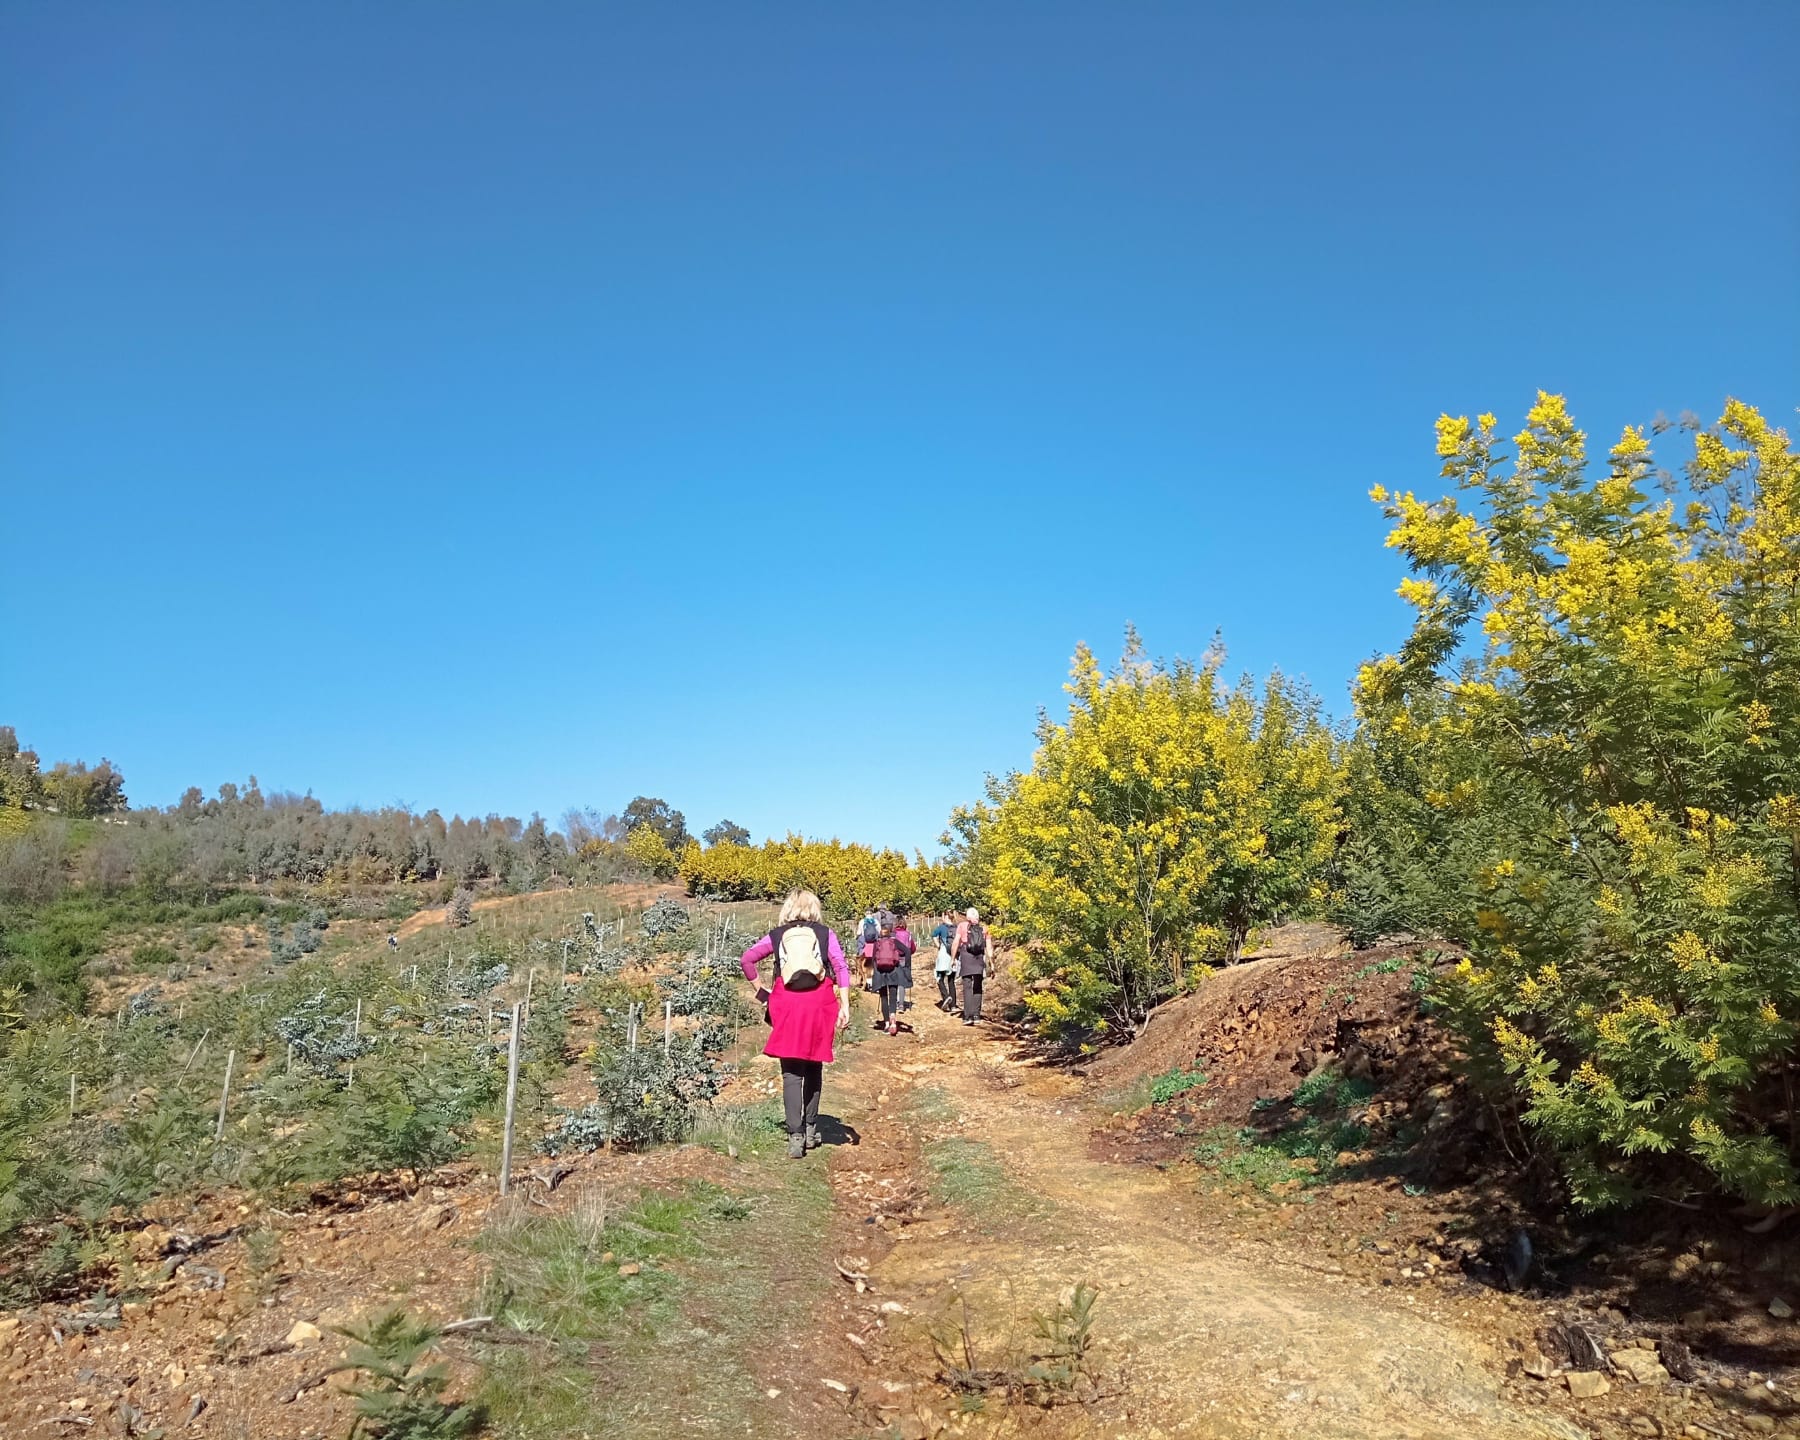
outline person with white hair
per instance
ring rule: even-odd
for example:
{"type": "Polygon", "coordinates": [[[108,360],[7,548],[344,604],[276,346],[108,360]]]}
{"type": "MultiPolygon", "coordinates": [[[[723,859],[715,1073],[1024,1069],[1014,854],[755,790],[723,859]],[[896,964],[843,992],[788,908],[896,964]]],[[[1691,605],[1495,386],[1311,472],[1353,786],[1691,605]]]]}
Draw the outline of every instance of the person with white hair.
{"type": "Polygon", "coordinates": [[[823,923],[821,902],[813,891],[797,890],[789,894],[781,908],[777,925],[742,954],[741,966],[747,980],[757,982],[759,961],[774,959],[772,983],[756,992],[767,1004],[772,1031],[763,1053],[780,1060],[789,1159],[799,1159],[821,1143],[818,1125],[823,1066],[834,1058],[833,1036],[848,1023],[851,977],[837,934],[823,923]]]}
{"type": "Polygon", "coordinates": [[[980,1019],[983,987],[989,947],[989,938],[976,907],[972,906],[966,910],[964,919],[957,925],[952,948],[961,982],[962,1024],[972,1027],[980,1019]]]}

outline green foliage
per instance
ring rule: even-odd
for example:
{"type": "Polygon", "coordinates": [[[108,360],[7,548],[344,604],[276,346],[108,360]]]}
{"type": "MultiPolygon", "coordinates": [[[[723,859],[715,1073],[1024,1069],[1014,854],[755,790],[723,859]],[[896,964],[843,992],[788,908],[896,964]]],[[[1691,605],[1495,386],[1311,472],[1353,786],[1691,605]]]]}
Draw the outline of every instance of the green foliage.
{"type": "Polygon", "coordinates": [[[1800,528],[1800,464],[1783,433],[1734,400],[1717,427],[1696,431],[1683,504],[1654,492],[1658,479],[1644,433],[1627,428],[1601,474],[1590,474],[1586,442],[1559,397],[1541,394],[1507,456],[1492,416],[1440,420],[1438,454],[1460,494],[1434,501],[1377,492],[1395,526],[1389,540],[1419,572],[1400,587],[1418,616],[1402,650],[1363,669],[1356,688],[1365,762],[1375,783],[1360,813],[1358,896],[1371,901],[1365,931],[1387,926],[1374,912],[1463,941],[1471,953],[1435,994],[1470,1049],[1477,1075],[1510,1088],[1528,1126],[1560,1156],[1574,1198],[1590,1206],[1712,1188],[1769,1205],[1800,1202],[1789,1077],[1800,1007],[1800,528]]]}
{"type": "Polygon", "coordinates": [[[594,1074],[600,1110],[609,1119],[611,1142],[631,1148],[683,1139],[693,1125],[696,1109],[716,1096],[725,1078],[712,1052],[705,1049],[697,1036],[673,1046],[665,1058],[659,1043],[642,1043],[635,1051],[628,1047],[604,1053],[596,1059],[594,1074]]]}
{"type": "Polygon", "coordinates": [[[1207,1077],[1203,1072],[1175,1067],[1151,1080],[1149,1090],[1151,1104],[1163,1104],[1206,1083],[1207,1077]]]}
{"type": "Polygon", "coordinates": [[[751,833],[747,828],[728,820],[722,820],[702,833],[702,839],[706,845],[731,844],[747,847],[751,842],[751,833]]]}
{"type": "Polygon", "coordinates": [[[679,855],[689,841],[684,815],[663,800],[639,795],[626,806],[620,818],[627,832],[627,840],[640,829],[648,829],[661,840],[664,848],[672,855],[679,855]]]}
{"type": "Polygon", "coordinates": [[[1256,1108],[1267,1115],[1285,1111],[1285,1118],[1267,1127],[1218,1127],[1206,1133],[1196,1151],[1196,1159],[1228,1181],[1250,1184],[1262,1190],[1304,1188],[1331,1182],[1339,1169],[1339,1157],[1368,1143],[1369,1131],[1356,1114],[1375,1092],[1369,1082],[1345,1078],[1330,1069],[1321,1069],[1303,1081],[1286,1101],[1259,1102],[1256,1108]]]}
{"type": "MultiPolygon", "coordinates": [[[[151,990],[134,995],[115,1020],[41,1014],[27,1023],[23,989],[0,989],[0,1245],[15,1255],[8,1292],[17,1299],[37,1286],[59,1287],[118,1218],[168,1193],[212,1185],[242,1186],[277,1204],[292,1187],[369,1172],[419,1174],[467,1152],[493,1133],[505,1077],[505,1048],[486,1032],[484,992],[464,998],[472,979],[520,988],[509,967],[480,950],[449,969],[421,970],[417,988],[390,969],[386,957],[332,965],[306,959],[233,988],[201,987],[172,1007],[151,990]],[[224,1137],[213,1134],[226,1051],[237,1055],[224,1137]],[[362,1033],[353,1020],[362,1001],[362,1033]],[[70,1114],[70,1078],[78,1104],[70,1114]]],[[[544,1105],[543,1090],[562,1063],[568,1005],[558,986],[539,990],[526,1031],[521,1097],[527,1127],[544,1105]]]]}
{"type": "Polygon", "coordinates": [[[1338,828],[1336,747],[1309,693],[1277,674],[1257,693],[1247,681],[1229,690],[1218,679],[1224,655],[1215,648],[1200,664],[1150,662],[1135,634],[1128,634],[1125,654],[1114,671],[1105,674],[1085,646],[1074,657],[1067,722],[1043,721],[1032,768],[1000,793],[998,808],[979,828],[995,906],[1022,940],[1027,1007],[1046,1034],[1066,1039],[1139,1022],[1149,1006],[1184,986],[1194,965],[1235,959],[1253,925],[1324,902],[1323,875],[1338,828]]]}
{"type": "Polygon", "coordinates": [[[0,806],[20,810],[42,804],[43,795],[39,756],[32,750],[22,749],[14,726],[0,726],[0,806]]]}
{"type": "Polygon", "coordinates": [[[1032,1315],[1030,1336],[1021,1342],[1008,1337],[1001,1352],[995,1355],[977,1341],[975,1324],[966,1297],[953,1320],[934,1326],[930,1333],[938,1365],[938,1378],[960,1397],[964,1413],[980,1413],[983,1396],[1001,1391],[1014,1399],[1047,1408],[1079,1396],[1082,1386],[1093,1386],[1094,1309],[1099,1293],[1094,1286],[1081,1281],[1064,1292],[1051,1310],[1032,1315]]]}
{"type": "Polygon", "coordinates": [[[1069,1391],[1088,1372],[1094,1342],[1092,1313],[1099,1293],[1094,1286],[1081,1281],[1061,1297],[1053,1310],[1033,1317],[1033,1332],[1040,1344],[1023,1376],[1028,1383],[1055,1391],[1069,1391]]]}
{"type": "Polygon", "coordinates": [[[131,948],[131,969],[136,970],[165,970],[180,961],[180,955],[161,943],[151,940],[131,948]]]}
{"type": "Polygon", "coordinates": [[[389,1440],[459,1440],[478,1431],[482,1418],[467,1405],[448,1405],[442,1398],[449,1382],[449,1371],[443,1363],[424,1363],[443,1331],[397,1308],[336,1332],[353,1341],[345,1359],[334,1371],[356,1371],[360,1381],[349,1389],[358,1402],[348,1440],[366,1434],[389,1440]]]}

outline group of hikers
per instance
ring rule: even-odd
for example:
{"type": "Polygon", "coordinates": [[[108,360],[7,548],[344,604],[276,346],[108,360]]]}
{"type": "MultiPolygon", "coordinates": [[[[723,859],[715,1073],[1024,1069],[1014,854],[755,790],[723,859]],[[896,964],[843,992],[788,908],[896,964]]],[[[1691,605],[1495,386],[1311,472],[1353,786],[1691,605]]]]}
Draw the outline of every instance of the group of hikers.
{"type": "MultiPolygon", "coordinates": [[[[789,1158],[798,1159],[820,1144],[818,1113],[824,1065],[832,1060],[835,1032],[848,1024],[852,966],[835,932],[825,924],[818,895],[798,889],[785,897],[776,926],[742,953],[741,964],[746,979],[759,985],[757,995],[766,1005],[772,1031],[763,1051],[780,1062],[789,1158]],[[759,983],[758,964],[772,959],[774,973],[767,987],[759,983]]],[[[931,933],[940,1009],[953,1014],[958,1010],[957,984],[961,983],[961,1023],[972,1027],[980,1018],[990,938],[976,908],[970,907],[960,919],[947,910],[931,933]]],[[[900,1015],[911,1008],[912,964],[917,945],[901,918],[884,906],[867,912],[859,930],[858,964],[867,969],[866,987],[880,996],[882,1027],[890,1037],[900,1034],[900,1015]]]]}
{"type": "MultiPolygon", "coordinates": [[[[899,1033],[901,1014],[912,1008],[913,960],[918,945],[901,919],[886,907],[868,910],[860,926],[860,957],[867,967],[865,987],[880,996],[882,1027],[891,1036],[899,1033]]],[[[938,989],[937,1008],[949,1013],[956,1013],[958,980],[962,983],[961,1015],[965,1024],[973,1026],[980,1018],[988,940],[977,910],[972,907],[959,919],[946,910],[929,937],[935,944],[933,971],[938,989]]]]}

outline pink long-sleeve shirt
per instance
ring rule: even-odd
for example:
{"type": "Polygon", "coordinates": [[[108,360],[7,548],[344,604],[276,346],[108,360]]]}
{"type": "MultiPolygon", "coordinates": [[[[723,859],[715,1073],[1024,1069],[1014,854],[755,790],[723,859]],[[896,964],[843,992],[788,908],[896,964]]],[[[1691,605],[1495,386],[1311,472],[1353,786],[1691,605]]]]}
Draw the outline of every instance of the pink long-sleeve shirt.
{"type": "MultiPolygon", "coordinates": [[[[772,956],[775,950],[770,935],[765,935],[744,952],[740,960],[745,978],[753,982],[758,980],[757,963],[772,956]]],[[[828,958],[833,970],[835,984],[840,989],[850,989],[851,981],[844,953],[836,933],[828,928],[828,958]]]]}

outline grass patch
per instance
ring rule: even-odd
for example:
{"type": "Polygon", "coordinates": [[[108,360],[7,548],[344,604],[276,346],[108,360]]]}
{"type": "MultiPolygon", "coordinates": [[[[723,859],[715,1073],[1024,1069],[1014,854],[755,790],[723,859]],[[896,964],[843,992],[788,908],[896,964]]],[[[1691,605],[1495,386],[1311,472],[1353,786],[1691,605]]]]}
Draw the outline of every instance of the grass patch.
{"type": "Polygon", "coordinates": [[[1176,1067],[1151,1079],[1149,1087],[1150,1102],[1154,1104],[1164,1104],[1193,1089],[1205,1084],[1208,1078],[1203,1072],[1176,1067]]]}
{"type": "Polygon", "coordinates": [[[1011,1182],[988,1143],[950,1136],[924,1145],[923,1155],[931,1174],[931,1189],[935,1198],[948,1206],[967,1211],[972,1219],[1018,1219],[1031,1213],[1035,1207],[1031,1197],[1011,1182]]]}
{"type": "Polygon", "coordinates": [[[949,1094],[938,1086],[918,1086],[908,1099],[907,1108],[911,1117],[920,1122],[930,1124],[954,1124],[961,1112],[949,1094]]]}
{"type": "Polygon", "coordinates": [[[694,1142],[721,1153],[734,1155],[757,1154],[762,1148],[784,1145],[786,1133],[783,1105],[779,1100],[767,1100],[750,1106],[702,1108],[697,1116],[692,1137],[694,1142]]]}
{"type": "Polygon", "coordinates": [[[137,945],[132,951],[131,962],[134,969],[142,971],[165,969],[180,962],[180,956],[173,948],[158,942],[148,942],[137,945]]]}
{"type": "Polygon", "coordinates": [[[1369,1140],[1369,1129],[1348,1113],[1367,1102],[1375,1090],[1368,1082],[1348,1079],[1323,1069],[1301,1083],[1287,1101],[1259,1100],[1254,1108],[1266,1114],[1286,1109],[1287,1119],[1269,1126],[1221,1127],[1208,1131],[1194,1153],[1197,1161],[1229,1182],[1247,1184],[1266,1192],[1282,1193],[1328,1183],[1341,1171],[1338,1156],[1359,1150],[1369,1140]]]}
{"type": "Polygon", "coordinates": [[[555,1216],[523,1206],[493,1224],[480,1245],[489,1262],[482,1305],[518,1336],[542,1340],[485,1347],[486,1376],[479,1397],[500,1440],[641,1440],[678,1434],[776,1435],[783,1432],[747,1361],[778,1335],[808,1333],[809,1313],[828,1284],[829,1262],[818,1246],[830,1199],[822,1165],[790,1165],[770,1152],[742,1171],[750,1187],[740,1194],[704,1182],[616,1201],[595,1190],[555,1216]]]}

